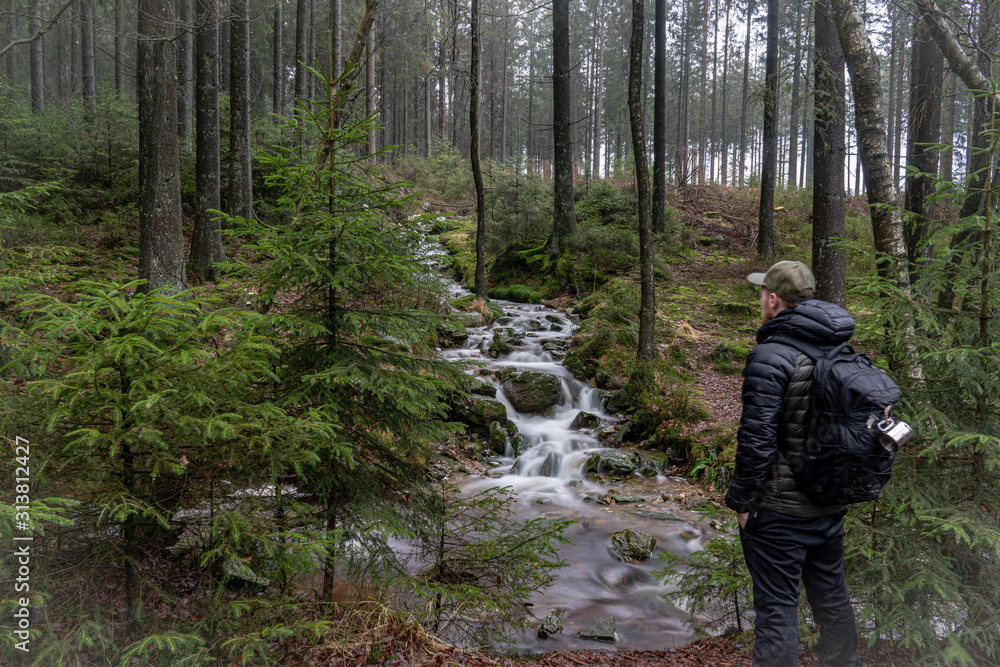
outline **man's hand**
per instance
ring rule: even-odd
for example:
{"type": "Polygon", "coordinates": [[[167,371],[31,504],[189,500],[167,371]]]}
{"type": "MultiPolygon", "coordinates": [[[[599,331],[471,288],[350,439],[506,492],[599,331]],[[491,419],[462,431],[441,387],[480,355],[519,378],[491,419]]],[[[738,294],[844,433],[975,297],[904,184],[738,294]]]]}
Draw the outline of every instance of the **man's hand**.
{"type": "Polygon", "coordinates": [[[741,529],[745,529],[748,521],[749,515],[749,511],[744,513],[737,513],[737,518],[739,525],[741,529]]]}

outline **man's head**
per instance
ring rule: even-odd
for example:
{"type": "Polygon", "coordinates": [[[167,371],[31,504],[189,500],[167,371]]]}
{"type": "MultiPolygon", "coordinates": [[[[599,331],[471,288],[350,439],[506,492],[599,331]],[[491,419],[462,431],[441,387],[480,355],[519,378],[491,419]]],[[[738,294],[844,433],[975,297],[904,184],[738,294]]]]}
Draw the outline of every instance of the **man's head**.
{"type": "Polygon", "coordinates": [[[746,278],[753,284],[761,286],[762,323],[766,322],[787,308],[794,308],[801,302],[812,298],[815,287],[815,279],[810,269],[805,264],[795,261],[779,261],[770,267],[766,273],[752,273],[746,278]]]}

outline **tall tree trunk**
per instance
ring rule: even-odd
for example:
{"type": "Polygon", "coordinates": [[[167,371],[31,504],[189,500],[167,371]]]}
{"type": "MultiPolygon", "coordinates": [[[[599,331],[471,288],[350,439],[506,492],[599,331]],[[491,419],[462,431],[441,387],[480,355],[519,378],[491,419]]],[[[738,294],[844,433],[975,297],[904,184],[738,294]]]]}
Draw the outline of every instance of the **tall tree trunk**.
{"type": "MultiPolygon", "coordinates": [[[[895,93],[896,103],[893,134],[889,139],[891,147],[890,161],[892,165],[892,181],[897,192],[899,188],[900,172],[902,161],[902,142],[904,74],[907,70],[905,66],[906,50],[901,48],[899,54],[896,65],[896,84],[895,93]]],[[[903,40],[901,36],[897,35],[897,43],[902,47],[903,40]]]]}
{"type": "Polygon", "coordinates": [[[470,102],[470,158],[476,195],[477,226],[476,237],[476,259],[475,292],[480,299],[486,300],[485,247],[485,203],[480,161],[479,120],[479,105],[481,69],[480,65],[479,8],[478,0],[471,0],[471,18],[470,22],[471,42],[471,58],[470,73],[471,79],[470,102]]]}
{"type": "Polygon", "coordinates": [[[643,0],[632,0],[632,28],[629,53],[628,104],[638,195],[639,236],[640,244],[640,303],[639,324],[636,378],[630,377],[630,382],[637,382],[643,389],[649,382],[652,375],[651,363],[655,355],[654,342],[655,302],[653,262],[653,233],[649,197],[650,188],[643,120],[641,93],[642,85],[644,14],[643,0]]]}
{"type": "Polygon", "coordinates": [[[330,58],[330,63],[332,78],[335,79],[339,78],[343,72],[343,63],[342,30],[343,21],[342,12],[342,0],[330,0],[330,26],[331,36],[329,45],[331,49],[330,58]]]}
{"type": "MultiPolygon", "coordinates": [[[[139,0],[137,21],[138,47],[139,185],[139,277],[148,281],[142,289],[148,291],[161,287],[168,287],[179,290],[186,286],[176,114],[175,57],[172,39],[174,35],[172,4],[169,0],[139,0]]],[[[130,597],[129,619],[137,618],[138,609],[132,609],[130,597]]]]}
{"type": "Polygon", "coordinates": [[[887,146],[886,121],[882,110],[881,75],[878,57],[868,38],[860,11],[853,0],[832,0],[833,11],[841,43],[850,74],[855,103],[856,118],[855,123],[859,136],[860,156],[864,170],[875,248],[885,259],[877,262],[882,275],[894,279],[898,286],[908,292],[910,285],[898,192],[892,178],[887,146]]]}
{"type": "Polygon", "coordinates": [[[721,135],[720,141],[722,150],[720,168],[720,180],[723,186],[728,186],[728,165],[729,151],[728,128],[728,85],[729,45],[730,32],[731,0],[726,0],[726,19],[723,54],[722,112],[721,135]]]}
{"type": "Polygon", "coordinates": [[[80,26],[82,89],[85,106],[89,113],[91,123],[96,121],[97,100],[96,87],[95,62],[94,13],[93,7],[89,2],[81,0],[80,7],[80,26]]]}
{"type": "Polygon", "coordinates": [[[230,61],[231,41],[231,32],[232,26],[231,22],[232,10],[231,4],[227,9],[224,0],[220,4],[219,45],[219,61],[220,93],[226,94],[230,93],[230,77],[231,65],[230,61]]]}
{"type": "Polygon", "coordinates": [[[570,84],[572,72],[569,57],[569,0],[553,0],[553,120],[554,202],[553,231],[545,249],[552,254],[559,254],[565,247],[565,241],[576,232],[573,187],[573,147],[571,141],[571,108],[572,102],[570,84]]]}
{"type": "MultiPolygon", "coordinates": [[[[595,171],[595,178],[600,175],[600,165],[604,85],[604,62],[605,28],[603,14],[599,14],[598,58],[595,82],[595,102],[593,132],[593,160],[596,166],[595,171]]],[[[600,13],[600,3],[597,9],[600,13]]]]}
{"type": "Polygon", "coordinates": [[[272,112],[278,116],[283,116],[285,112],[285,77],[283,55],[283,34],[284,30],[283,15],[283,8],[284,0],[278,0],[275,5],[273,16],[272,45],[272,112]]]}
{"type": "Polygon", "coordinates": [[[908,174],[906,179],[905,208],[914,215],[908,218],[904,228],[908,256],[913,272],[926,262],[929,256],[926,242],[934,215],[934,205],[928,198],[934,193],[938,160],[937,146],[940,140],[941,102],[941,92],[943,79],[943,56],[931,37],[923,20],[919,20],[914,24],[911,67],[907,159],[908,174]]]}
{"type": "Polygon", "coordinates": [[[447,72],[446,49],[446,21],[445,0],[441,0],[439,8],[440,16],[438,47],[438,126],[439,138],[442,143],[446,140],[446,90],[447,72]]]}
{"type": "Polygon", "coordinates": [[[196,119],[196,193],[197,207],[191,244],[189,267],[201,280],[215,280],[216,274],[212,264],[226,259],[220,230],[220,222],[211,211],[221,209],[221,193],[220,140],[218,48],[218,3],[214,0],[197,0],[197,32],[195,41],[196,73],[195,113],[196,119]]]}
{"type": "MultiPolygon", "coordinates": [[[[44,36],[38,36],[30,43],[29,54],[30,84],[31,111],[38,115],[43,115],[45,110],[44,69],[44,36]]],[[[29,20],[29,29],[32,35],[39,35],[42,26],[40,17],[41,7],[41,1],[39,0],[34,4],[35,8],[29,20]]]]}
{"type": "Polygon", "coordinates": [[[896,92],[897,59],[901,56],[897,47],[898,17],[898,12],[895,5],[889,4],[890,22],[889,63],[887,124],[888,122],[888,147],[891,161],[895,161],[894,145],[893,141],[895,134],[895,109],[899,102],[896,92]]]}
{"type": "Polygon", "coordinates": [[[705,181],[706,135],[706,113],[707,91],[708,56],[707,50],[708,44],[708,32],[709,4],[708,0],[703,0],[702,18],[701,70],[700,85],[699,116],[698,152],[698,168],[697,181],[699,185],[704,185],[705,181]]]}
{"type": "Polygon", "coordinates": [[[774,256],[774,198],[775,172],[778,156],[778,15],[779,7],[778,0],[767,0],[767,50],[764,68],[764,131],[761,161],[760,188],[760,207],[758,217],[757,254],[766,261],[770,261],[774,256]]]}
{"type": "Polygon", "coordinates": [[[308,0],[297,0],[296,9],[295,55],[294,96],[297,103],[304,103],[307,92],[307,78],[309,74],[306,69],[307,57],[308,0]]]}
{"type": "Polygon", "coordinates": [[[249,0],[231,0],[230,36],[231,41],[230,58],[230,136],[228,212],[249,219],[254,217],[251,156],[249,80],[249,0]]]}
{"type": "Polygon", "coordinates": [[[688,113],[690,100],[688,94],[690,65],[689,61],[690,41],[690,22],[688,6],[685,2],[682,11],[682,30],[680,60],[680,70],[678,80],[678,105],[675,156],[675,171],[677,186],[686,185],[689,179],[688,160],[688,148],[689,136],[688,113]]]}
{"type": "Polygon", "coordinates": [[[955,117],[956,77],[953,71],[949,69],[945,74],[942,95],[941,143],[944,148],[940,155],[940,167],[939,172],[941,181],[946,184],[951,183],[953,179],[953,160],[955,132],[955,117]]]}
{"type": "Polygon", "coordinates": [[[844,188],[846,104],[845,65],[843,52],[838,38],[829,0],[814,4],[815,39],[814,104],[814,156],[812,257],[814,274],[817,278],[817,298],[844,306],[846,302],[846,263],[844,250],[834,239],[845,238],[845,192],[844,188]]]}
{"type": "Polygon", "coordinates": [[[709,141],[711,146],[710,150],[709,179],[709,183],[715,183],[715,170],[717,148],[717,105],[718,35],[719,7],[719,0],[714,0],[714,9],[715,25],[713,29],[712,84],[712,96],[710,134],[709,141]]]}
{"type": "Polygon", "coordinates": [[[510,44],[509,39],[509,1],[505,7],[504,30],[503,78],[502,95],[501,132],[500,161],[505,162],[508,157],[508,117],[509,87],[508,76],[509,65],[508,61],[510,44]]]}
{"type": "MultiPolygon", "coordinates": [[[[810,81],[814,81],[815,67],[814,68],[815,48],[809,48],[808,53],[806,70],[804,80],[807,86],[805,93],[807,105],[803,112],[802,125],[802,131],[804,150],[802,176],[802,187],[811,187],[813,183],[813,177],[815,146],[815,139],[814,122],[815,116],[814,93],[809,89],[815,87],[809,85],[810,81]],[[809,75],[813,74],[812,80],[809,75]]],[[[810,27],[806,42],[808,44],[813,43],[815,30],[814,11],[814,3],[809,3],[809,16],[807,23],[810,27]]]]}
{"type": "Polygon", "coordinates": [[[125,67],[124,63],[125,55],[125,42],[124,13],[122,8],[123,0],[114,0],[114,18],[115,22],[114,45],[114,63],[115,91],[117,96],[122,97],[125,95],[125,67]]]}
{"type": "Polygon", "coordinates": [[[754,8],[754,0],[748,0],[747,13],[747,20],[744,53],[741,120],[740,131],[740,143],[737,186],[742,187],[745,183],[746,142],[747,138],[746,126],[749,98],[750,43],[752,31],[752,20],[754,8]]]}
{"type": "MultiPolygon", "coordinates": [[[[375,98],[376,93],[375,78],[375,32],[372,28],[368,33],[366,40],[366,58],[365,62],[366,80],[365,84],[366,96],[366,106],[365,110],[366,116],[370,117],[374,115],[376,111],[375,98]]],[[[367,155],[374,155],[376,151],[375,138],[375,133],[373,129],[369,129],[367,137],[367,155]]]]}
{"type": "Polygon", "coordinates": [[[767,34],[762,149],[761,168],[758,244],[758,255],[767,262],[774,258],[774,193],[776,177],[777,145],[778,85],[778,40],[779,4],[778,0],[768,0],[767,19],[767,34]]]}
{"type": "Polygon", "coordinates": [[[191,110],[194,99],[193,88],[193,39],[192,0],[176,0],[178,19],[177,31],[178,111],[178,133],[182,144],[189,150],[192,119],[191,110]]]}
{"type": "Polygon", "coordinates": [[[798,131],[800,100],[800,91],[799,86],[801,63],[801,21],[803,13],[801,7],[794,7],[796,15],[795,45],[792,78],[792,86],[789,119],[789,136],[787,162],[788,166],[787,184],[789,189],[793,190],[797,188],[798,145],[798,131]]]}
{"type": "Polygon", "coordinates": [[[654,9],[654,102],[652,208],[652,225],[656,233],[665,232],[665,217],[666,145],[666,42],[666,0],[655,0],[654,9]]]}

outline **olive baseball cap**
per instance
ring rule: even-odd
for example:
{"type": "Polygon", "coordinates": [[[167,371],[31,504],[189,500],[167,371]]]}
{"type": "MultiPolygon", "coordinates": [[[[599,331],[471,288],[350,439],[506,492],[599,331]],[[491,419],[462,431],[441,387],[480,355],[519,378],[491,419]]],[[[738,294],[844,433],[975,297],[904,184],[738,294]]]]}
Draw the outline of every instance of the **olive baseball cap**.
{"type": "Polygon", "coordinates": [[[796,303],[812,298],[811,291],[807,296],[800,294],[805,290],[815,290],[816,284],[814,276],[808,266],[801,262],[788,260],[778,262],[771,266],[766,273],[753,273],[746,277],[751,284],[763,286],[787,302],[796,303]]]}

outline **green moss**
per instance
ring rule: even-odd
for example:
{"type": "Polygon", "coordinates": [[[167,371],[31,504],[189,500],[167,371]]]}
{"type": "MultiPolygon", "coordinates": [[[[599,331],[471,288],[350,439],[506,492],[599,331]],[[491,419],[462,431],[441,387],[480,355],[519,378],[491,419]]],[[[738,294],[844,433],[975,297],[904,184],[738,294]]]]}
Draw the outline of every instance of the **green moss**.
{"type": "Polygon", "coordinates": [[[716,309],[723,314],[751,317],[756,315],[758,308],[756,304],[753,305],[745,303],[727,302],[716,303],[716,309]]]}
{"type": "Polygon", "coordinates": [[[545,299],[542,293],[520,284],[515,284],[508,286],[497,286],[490,289],[489,294],[491,298],[524,303],[532,303],[536,304],[540,303],[545,299]]]}

